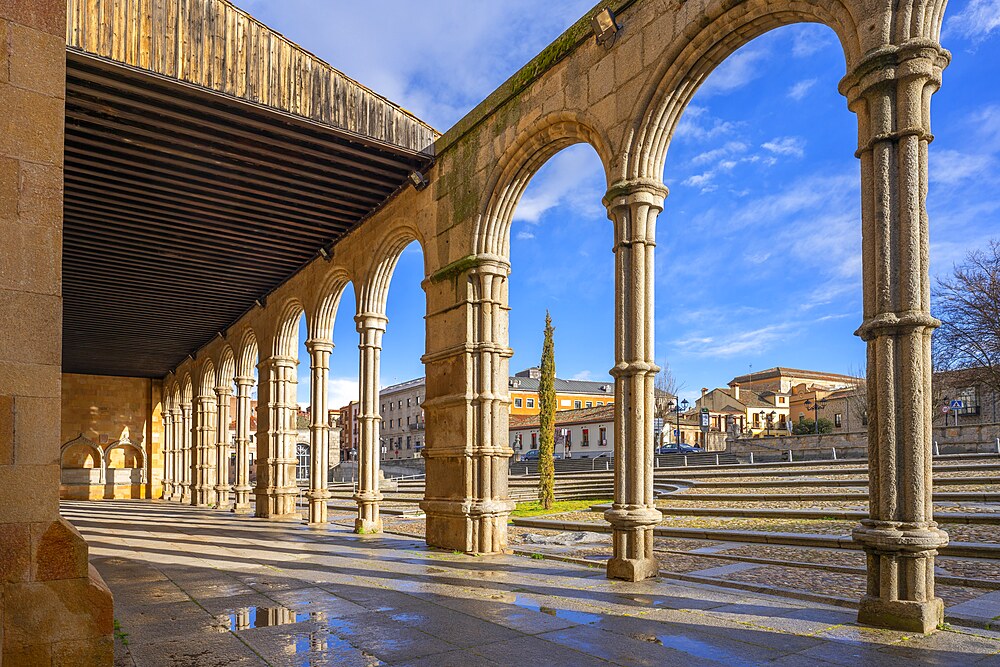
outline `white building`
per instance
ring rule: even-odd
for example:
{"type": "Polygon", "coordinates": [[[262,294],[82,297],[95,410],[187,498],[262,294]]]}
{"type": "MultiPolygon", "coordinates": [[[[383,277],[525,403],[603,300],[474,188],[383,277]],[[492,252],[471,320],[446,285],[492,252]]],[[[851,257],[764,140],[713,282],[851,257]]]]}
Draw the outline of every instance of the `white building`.
{"type": "MultiPolygon", "coordinates": [[[[614,445],[613,427],[614,421],[614,405],[604,405],[593,407],[555,412],[556,429],[555,446],[555,454],[564,458],[578,459],[612,457],[614,445]]],[[[539,415],[511,415],[509,429],[511,445],[514,451],[515,459],[521,459],[527,452],[538,449],[539,439],[539,415]]]]}

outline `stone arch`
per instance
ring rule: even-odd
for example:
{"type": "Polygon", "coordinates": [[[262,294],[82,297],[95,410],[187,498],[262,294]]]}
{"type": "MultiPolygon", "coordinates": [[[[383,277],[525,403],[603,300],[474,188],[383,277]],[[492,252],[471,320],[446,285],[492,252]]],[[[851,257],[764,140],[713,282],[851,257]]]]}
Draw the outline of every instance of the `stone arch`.
{"type": "Polygon", "coordinates": [[[132,442],[128,437],[115,441],[106,446],[103,453],[105,470],[113,467],[111,456],[113,450],[118,449],[124,450],[129,449],[134,450],[137,465],[123,467],[128,468],[145,469],[145,454],[141,446],[132,442]]]}
{"type": "Polygon", "coordinates": [[[273,356],[282,356],[295,358],[297,354],[300,318],[306,310],[301,301],[295,297],[288,297],[276,310],[276,319],[274,329],[273,346],[271,352],[273,356]]]}
{"type": "Polygon", "coordinates": [[[716,0],[706,10],[704,20],[692,24],[684,35],[659,57],[660,64],[637,108],[631,143],[620,177],[626,180],[648,180],[661,183],[670,141],[684,111],[700,86],[713,70],[739,48],[765,33],[777,28],[798,23],[816,23],[830,27],[837,36],[843,50],[848,71],[861,60],[864,52],[858,23],[849,4],[839,0],[823,0],[807,3],[799,0],[783,3],[769,3],[762,0],[737,4],[716,0]]]}
{"type": "Polygon", "coordinates": [[[193,399],[193,385],[191,375],[189,372],[185,372],[182,378],[180,386],[180,405],[189,405],[193,399]]]}
{"type": "Polygon", "coordinates": [[[348,284],[352,282],[351,277],[347,270],[342,267],[336,266],[326,275],[316,296],[316,300],[311,319],[307,314],[308,337],[314,339],[332,342],[334,322],[344,292],[348,284]]]}
{"type": "Polygon", "coordinates": [[[236,361],[235,354],[232,347],[228,343],[224,343],[218,355],[218,364],[216,372],[216,386],[229,386],[233,385],[236,374],[236,361]]]}
{"type": "Polygon", "coordinates": [[[210,358],[205,358],[201,367],[201,371],[198,376],[197,395],[201,396],[206,395],[214,396],[214,389],[216,385],[216,373],[214,364],[210,358]]]}
{"type": "Polygon", "coordinates": [[[235,372],[237,377],[253,377],[254,370],[258,362],[259,354],[257,338],[252,328],[247,327],[242,333],[235,349],[235,372]]]}
{"type": "Polygon", "coordinates": [[[489,194],[477,222],[473,238],[473,254],[505,258],[509,257],[509,234],[514,211],[528,183],[546,161],[563,149],[578,143],[588,143],[596,151],[604,167],[606,179],[610,176],[614,153],[608,140],[592,121],[583,114],[572,112],[561,112],[544,116],[519,135],[519,139],[506,150],[500,158],[489,179],[486,190],[489,194]]]}
{"type": "Polygon", "coordinates": [[[411,225],[400,225],[387,234],[378,244],[373,260],[364,282],[356,292],[359,315],[368,313],[384,315],[390,282],[402,251],[415,240],[420,246],[426,272],[426,255],[424,242],[418,230],[411,225]]]}
{"type": "MultiPolygon", "coordinates": [[[[94,465],[90,468],[103,469],[104,465],[104,458],[99,445],[88,438],[81,433],[75,438],[63,444],[60,449],[60,466],[63,470],[67,469],[66,460],[66,455],[69,450],[76,448],[89,449],[93,457],[94,465]]],[[[69,469],[86,469],[88,466],[70,466],[69,469]]]]}

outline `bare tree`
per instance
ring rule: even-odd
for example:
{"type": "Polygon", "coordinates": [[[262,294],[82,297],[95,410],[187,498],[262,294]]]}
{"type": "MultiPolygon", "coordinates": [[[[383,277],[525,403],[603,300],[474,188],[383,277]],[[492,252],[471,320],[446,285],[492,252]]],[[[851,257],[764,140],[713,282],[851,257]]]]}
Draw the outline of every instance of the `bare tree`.
{"type": "Polygon", "coordinates": [[[670,408],[670,403],[677,401],[677,393],[681,388],[667,361],[662,361],[661,368],[654,381],[654,417],[662,419],[666,422],[670,422],[673,412],[670,408]]]}
{"type": "Polygon", "coordinates": [[[932,339],[935,371],[948,371],[963,370],[962,376],[988,387],[994,392],[1000,392],[1000,241],[993,239],[986,248],[970,251],[963,262],[954,266],[950,275],[937,279],[934,292],[934,314],[943,322],[932,339]]]}
{"type": "Polygon", "coordinates": [[[846,397],[849,412],[848,421],[848,427],[851,427],[851,414],[862,424],[867,424],[868,407],[867,374],[866,364],[864,364],[858,367],[849,369],[849,374],[853,379],[852,386],[853,390],[846,397]]]}

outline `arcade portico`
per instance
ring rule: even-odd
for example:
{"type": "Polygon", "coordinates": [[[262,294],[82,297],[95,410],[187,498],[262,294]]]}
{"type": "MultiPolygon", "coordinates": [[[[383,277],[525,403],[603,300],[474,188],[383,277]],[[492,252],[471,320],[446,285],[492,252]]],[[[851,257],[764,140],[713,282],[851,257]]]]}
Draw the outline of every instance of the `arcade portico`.
{"type": "MultiPolygon", "coordinates": [[[[699,83],[735,49],[768,30],[794,22],[824,23],[838,35],[846,61],[840,91],[857,117],[861,169],[864,300],[858,333],[868,344],[871,515],[853,532],[868,554],[869,583],[858,618],[879,627],[928,633],[942,621],[942,605],[934,590],[934,555],[948,539],[932,520],[930,490],[930,335],[938,323],[930,315],[925,201],[931,100],[951,55],[938,44],[944,0],[880,3],[865,0],[619,1],[597,6],[443,135],[221,0],[42,0],[0,5],[0,112],[0,214],[10,231],[0,252],[4,325],[0,357],[0,550],[7,555],[2,587],[4,655],[13,661],[42,656],[56,665],[69,653],[108,660],[112,598],[87,561],[87,545],[58,511],[61,441],[55,421],[69,398],[60,391],[63,374],[144,378],[142,495],[277,520],[299,519],[294,504],[295,366],[311,367],[311,405],[326,405],[327,377],[333,351],[332,326],[339,307],[353,311],[360,349],[360,425],[357,533],[380,532],[378,473],[379,362],[389,282],[401,250],[415,240],[423,251],[426,304],[426,543],[475,555],[504,553],[510,501],[507,491],[509,229],[514,208],[529,179],[548,158],[570,144],[589,142],[606,167],[608,232],[615,254],[615,499],[606,515],[614,534],[608,577],[638,582],[657,575],[651,532],[660,519],[652,493],[654,229],[665,198],[663,171],[670,138],[699,83]],[[257,485],[248,484],[249,395],[257,383],[257,485]],[[236,484],[229,488],[225,430],[230,395],[236,394],[236,484]],[[607,5],[617,17],[599,40],[592,21],[607,5]],[[309,359],[297,359],[298,323],[304,312],[309,359]],[[340,301],[347,284],[354,286],[356,303],[340,301]]],[[[327,495],[323,456],[314,456],[308,521],[324,524],[327,495]]],[[[326,425],[316,409],[311,431],[314,452],[323,450],[326,425]]],[[[122,439],[95,444],[101,457],[122,439]]]]}

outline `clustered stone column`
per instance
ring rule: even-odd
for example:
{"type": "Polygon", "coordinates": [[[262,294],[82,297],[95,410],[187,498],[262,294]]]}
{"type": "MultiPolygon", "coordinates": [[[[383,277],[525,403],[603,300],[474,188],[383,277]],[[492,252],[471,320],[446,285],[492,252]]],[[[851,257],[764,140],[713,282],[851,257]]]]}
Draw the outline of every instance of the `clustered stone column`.
{"type": "Polygon", "coordinates": [[[355,316],[356,326],[360,336],[359,348],[360,352],[359,380],[360,386],[359,404],[358,487],[354,497],[358,505],[358,516],[355,522],[355,531],[361,533],[378,533],[382,531],[382,523],[379,512],[379,503],[383,497],[379,491],[379,460],[380,454],[379,431],[381,418],[379,412],[379,385],[381,340],[387,324],[387,317],[377,313],[363,313],[355,316]]]}
{"type": "Polygon", "coordinates": [[[325,524],[328,520],[328,501],[330,497],[328,486],[329,454],[327,405],[328,399],[328,374],[331,354],[334,346],[331,342],[319,340],[308,340],[305,345],[310,355],[311,369],[310,403],[311,407],[310,442],[310,488],[307,494],[309,501],[308,524],[325,524]]]}
{"type": "Polygon", "coordinates": [[[260,366],[259,404],[267,405],[264,411],[258,410],[258,461],[264,460],[264,465],[257,466],[256,507],[256,516],[274,519],[298,519],[295,502],[299,490],[295,482],[294,469],[296,462],[294,449],[297,406],[295,399],[296,369],[297,361],[292,357],[278,355],[267,360],[260,366]]]}
{"type": "Polygon", "coordinates": [[[864,320],[857,333],[867,344],[869,495],[869,515],[852,533],[867,553],[868,589],[860,604],[859,622],[901,630],[929,632],[943,621],[943,604],[934,591],[934,557],[948,539],[933,520],[932,491],[932,456],[931,333],[940,323],[930,315],[930,283],[928,269],[927,174],[931,95],[940,87],[941,73],[951,57],[935,42],[915,39],[898,46],[887,46],[868,54],[841,83],[841,91],[858,117],[862,188],[864,320]]]}
{"type": "Polygon", "coordinates": [[[193,453],[192,478],[194,483],[191,500],[191,505],[202,506],[208,506],[215,503],[215,494],[213,485],[214,477],[214,461],[216,434],[216,400],[213,394],[204,393],[198,395],[195,399],[195,424],[194,428],[195,448],[193,453]]]}
{"type": "Polygon", "coordinates": [[[654,362],[654,267],[655,223],[668,190],[661,183],[653,181],[629,181],[612,185],[604,199],[610,219],[614,224],[615,282],[615,365],[609,373],[615,378],[615,452],[614,502],[604,515],[612,526],[613,554],[607,565],[607,577],[635,581],[657,576],[658,564],[653,554],[653,527],[661,521],[662,515],[655,507],[653,488],[653,450],[654,378],[659,369],[654,362]]]}
{"type": "Polygon", "coordinates": [[[230,398],[232,394],[232,388],[227,385],[220,385],[215,388],[217,400],[217,430],[215,459],[216,463],[215,476],[215,488],[216,502],[219,509],[228,509],[230,504],[229,466],[230,454],[230,415],[230,398]]]}
{"type": "MultiPolygon", "coordinates": [[[[508,329],[507,284],[510,266],[497,258],[484,257],[454,284],[462,289],[470,326],[458,330],[471,333],[471,339],[439,352],[429,352],[424,359],[428,366],[427,435],[428,444],[423,453],[426,459],[428,487],[422,506],[427,515],[426,533],[428,544],[475,553],[501,553],[507,549],[507,519],[515,504],[509,498],[507,477],[511,450],[508,443],[508,360],[513,354],[507,344],[508,329]],[[465,372],[462,392],[430,397],[431,391],[455,380],[456,356],[465,372]],[[465,423],[463,437],[449,437],[442,426],[449,423],[465,423]],[[465,386],[471,387],[471,395],[466,394],[465,386]]],[[[455,325],[435,321],[431,327],[455,325]]]]}
{"type": "Polygon", "coordinates": [[[234,487],[234,499],[233,512],[237,514],[248,514],[252,512],[250,497],[253,488],[250,484],[250,472],[249,451],[251,427],[251,399],[250,392],[254,382],[253,377],[236,377],[235,381],[236,385],[236,483],[234,487]]]}
{"type": "Polygon", "coordinates": [[[173,417],[171,409],[165,408],[162,413],[162,420],[164,431],[164,470],[162,499],[168,499],[172,496],[174,480],[173,461],[174,454],[173,433],[173,417]]]}
{"type": "Polygon", "coordinates": [[[179,499],[181,503],[191,503],[192,493],[192,406],[190,402],[182,402],[181,409],[182,450],[180,459],[181,469],[181,494],[179,499]]]}

